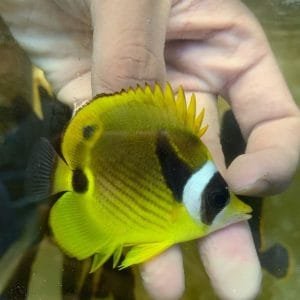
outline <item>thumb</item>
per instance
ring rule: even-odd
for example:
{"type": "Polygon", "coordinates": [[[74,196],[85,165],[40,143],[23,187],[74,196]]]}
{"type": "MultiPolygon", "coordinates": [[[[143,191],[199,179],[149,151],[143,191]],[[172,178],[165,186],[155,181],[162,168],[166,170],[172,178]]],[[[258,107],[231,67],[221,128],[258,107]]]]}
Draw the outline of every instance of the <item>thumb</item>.
{"type": "Polygon", "coordinates": [[[273,194],[283,191],[288,186],[297,168],[299,156],[300,142],[299,138],[300,126],[300,118],[291,116],[267,122],[254,129],[251,134],[248,140],[248,145],[245,154],[239,156],[232,162],[227,171],[226,178],[228,183],[235,192],[242,195],[254,195],[261,196],[273,194]]]}
{"type": "Polygon", "coordinates": [[[167,22],[169,13],[170,5],[170,1],[135,0],[129,1],[118,1],[112,0],[102,1],[94,0],[91,4],[91,10],[94,33],[93,42],[92,79],[92,84],[93,94],[104,93],[111,93],[130,86],[144,85],[144,83],[164,82],[165,78],[164,49],[167,22]]]}

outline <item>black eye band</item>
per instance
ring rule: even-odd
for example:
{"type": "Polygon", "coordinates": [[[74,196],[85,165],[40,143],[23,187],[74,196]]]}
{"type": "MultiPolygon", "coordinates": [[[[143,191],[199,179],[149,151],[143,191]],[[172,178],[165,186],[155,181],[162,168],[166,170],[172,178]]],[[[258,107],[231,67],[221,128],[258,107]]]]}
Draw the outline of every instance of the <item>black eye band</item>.
{"type": "Polygon", "coordinates": [[[182,196],[184,187],[187,181],[191,177],[192,172],[188,165],[179,158],[169,141],[167,134],[163,132],[160,132],[157,138],[156,151],[157,156],[159,160],[162,171],[163,176],[167,185],[172,192],[174,197],[176,201],[181,202],[182,200],[182,196]]]}
{"type": "Polygon", "coordinates": [[[210,225],[213,221],[217,214],[228,204],[230,195],[229,194],[228,187],[225,181],[218,171],[217,173],[214,174],[202,193],[201,210],[201,219],[205,224],[210,225]]]}

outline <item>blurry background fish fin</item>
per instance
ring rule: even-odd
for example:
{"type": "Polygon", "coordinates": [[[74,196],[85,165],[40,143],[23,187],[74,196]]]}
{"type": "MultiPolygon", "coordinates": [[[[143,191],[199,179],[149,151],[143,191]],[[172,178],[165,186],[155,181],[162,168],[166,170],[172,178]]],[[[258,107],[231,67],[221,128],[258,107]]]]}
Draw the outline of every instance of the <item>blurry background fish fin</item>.
{"type": "Polygon", "coordinates": [[[222,148],[224,155],[227,168],[233,160],[238,156],[244,153],[246,148],[246,144],[238,124],[232,111],[233,110],[228,110],[224,112],[222,117],[221,128],[221,132],[220,136],[222,148]]]}
{"type": "Polygon", "coordinates": [[[124,260],[122,262],[119,269],[128,268],[126,267],[130,266],[134,264],[138,264],[150,259],[159,254],[168,248],[173,244],[168,241],[161,241],[163,242],[150,243],[133,246],[126,255],[124,260]]]}
{"type": "Polygon", "coordinates": [[[287,276],[289,269],[289,255],[288,251],[284,246],[279,243],[276,243],[266,250],[259,253],[259,256],[262,267],[274,276],[278,278],[282,278],[287,276]]]}
{"type": "MultiPolygon", "coordinates": [[[[252,217],[249,221],[249,223],[255,245],[262,267],[274,276],[278,278],[282,278],[288,273],[289,265],[289,252],[284,246],[278,243],[275,244],[265,251],[262,250],[262,215],[263,203],[264,199],[259,197],[239,196],[242,201],[251,206],[253,210],[252,217]]],[[[246,144],[241,133],[239,126],[231,109],[224,112],[222,117],[221,132],[221,143],[227,168],[233,160],[239,155],[244,153],[246,148],[246,144]]]]}
{"type": "Polygon", "coordinates": [[[51,194],[52,175],[55,163],[58,156],[49,141],[45,138],[41,138],[39,142],[37,142],[33,148],[32,152],[31,157],[28,162],[26,173],[25,184],[25,193],[30,196],[40,198],[41,200],[48,198],[51,194]]]}
{"type": "Polygon", "coordinates": [[[33,110],[40,120],[44,119],[41,103],[40,94],[39,88],[41,87],[45,89],[48,94],[48,95],[53,96],[52,88],[51,87],[49,83],[46,79],[43,71],[35,66],[32,66],[32,100],[33,110]]]}

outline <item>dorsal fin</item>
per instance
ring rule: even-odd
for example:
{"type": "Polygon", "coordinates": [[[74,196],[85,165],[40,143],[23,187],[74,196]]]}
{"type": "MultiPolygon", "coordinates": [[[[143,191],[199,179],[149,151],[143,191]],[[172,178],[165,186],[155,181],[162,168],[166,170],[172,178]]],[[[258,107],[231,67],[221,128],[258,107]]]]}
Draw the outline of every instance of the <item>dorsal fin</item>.
{"type": "Polygon", "coordinates": [[[197,115],[196,110],[196,99],[194,94],[187,105],[183,88],[180,88],[177,97],[168,83],[163,90],[157,83],[153,89],[148,85],[141,87],[140,86],[109,95],[101,95],[93,100],[78,111],[73,118],[66,129],[62,145],[62,152],[67,163],[71,169],[77,169],[79,160],[81,165],[88,164],[90,157],[89,152],[95,145],[102,135],[110,131],[122,131],[139,130],[147,132],[163,129],[177,131],[183,131],[200,138],[205,132],[208,126],[202,126],[205,112],[204,109],[197,115]],[[93,128],[93,133],[91,137],[90,130],[84,130],[93,128]],[[74,149],[76,149],[76,157],[74,157],[74,149]]]}
{"type": "Polygon", "coordinates": [[[187,103],[184,90],[180,85],[177,95],[176,97],[169,83],[167,83],[165,88],[163,91],[159,84],[155,84],[154,89],[147,85],[144,87],[137,86],[136,88],[130,88],[117,93],[96,96],[91,102],[79,109],[75,117],[79,117],[82,111],[88,109],[91,117],[99,112],[99,107],[97,104],[98,99],[102,101],[101,110],[103,111],[108,110],[118,105],[137,102],[138,103],[146,103],[165,109],[171,114],[176,116],[186,128],[190,129],[195,134],[200,137],[205,133],[207,126],[202,126],[205,113],[204,108],[196,116],[196,98],[193,93],[188,105],[187,103]]]}

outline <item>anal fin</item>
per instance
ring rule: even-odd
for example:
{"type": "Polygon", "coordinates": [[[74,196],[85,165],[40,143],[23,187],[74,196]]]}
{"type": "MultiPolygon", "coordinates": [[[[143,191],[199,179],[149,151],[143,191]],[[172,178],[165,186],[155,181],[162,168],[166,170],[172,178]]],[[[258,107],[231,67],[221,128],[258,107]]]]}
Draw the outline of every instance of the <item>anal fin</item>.
{"type": "Polygon", "coordinates": [[[108,260],[111,255],[111,253],[96,253],[93,258],[92,265],[90,271],[90,273],[92,273],[96,271],[99,268],[108,260]]]}
{"type": "Polygon", "coordinates": [[[122,262],[119,268],[119,269],[123,269],[135,264],[138,264],[148,260],[159,254],[168,248],[173,244],[168,241],[164,242],[161,242],[145,244],[137,245],[131,248],[131,250],[127,253],[125,258],[122,262]]]}
{"type": "Polygon", "coordinates": [[[91,273],[95,271],[99,268],[113,255],[113,267],[114,269],[117,265],[120,259],[122,254],[123,247],[122,245],[117,247],[110,247],[109,251],[108,249],[108,252],[106,248],[106,252],[98,252],[94,255],[92,264],[90,272],[92,272],[91,273]]]}
{"type": "Polygon", "coordinates": [[[122,254],[123,246],[120,246],[117,248],[116,249],[113,256],[113,268],[115,268],[118,264],[120,260],[122,254]]]}

